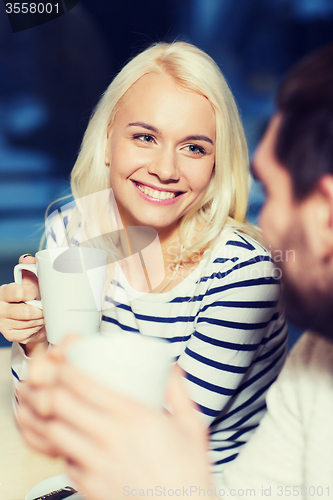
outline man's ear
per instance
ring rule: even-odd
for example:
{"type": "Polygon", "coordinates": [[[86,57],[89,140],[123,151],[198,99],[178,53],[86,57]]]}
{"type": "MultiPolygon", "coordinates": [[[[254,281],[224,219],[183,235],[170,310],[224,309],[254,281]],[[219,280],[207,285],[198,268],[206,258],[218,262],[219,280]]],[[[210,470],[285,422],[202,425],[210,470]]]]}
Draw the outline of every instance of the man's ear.
{"type": "Polygon", "coordinates": [[[327,174],[321,178],[318,184],[318,189],[325,197],[328,204],[329,212],[329,219],[328,223],[333,233],[333,175],[329,174],[327,174]]]}
{"type": "Polygon", "coordinates": [[[317,221],[320,231],[320,235],[317,233],[320,239],[325,246],[326,250],[326,257],[333,261],[333,175],[327,174],[321,178],[316,187],[317,201],[316,209],[317,213],[317,221]]]}

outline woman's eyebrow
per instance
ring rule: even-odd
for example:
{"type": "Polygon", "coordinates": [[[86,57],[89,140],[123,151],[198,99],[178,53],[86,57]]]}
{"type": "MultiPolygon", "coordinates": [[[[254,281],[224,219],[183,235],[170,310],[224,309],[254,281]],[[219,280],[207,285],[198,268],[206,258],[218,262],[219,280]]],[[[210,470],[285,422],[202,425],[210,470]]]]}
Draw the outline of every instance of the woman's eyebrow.
{"type": "Polygon", "coordinates": [[[208,142],[213,145],[215,145],[214,144],[213,140],[208,137],[204,135],[190,135],[192,136],[188,136],[183,139],[183,142],[188,141],[194,140],[195,141],[204,141],[208,142]]]}
{"type": "Polygon", "coordinates": [[[143,122],[132,122],[134,123],[130,123],[126,126],[128,127],[132,126],[136,126],[144,128],[150,131],[152,131],[157,134],[159,134],[161,133],[160,130],[153,126],[143,122]]]}
{"type": "MultiPolygon", "coordinates": [[[[147,130],[152,131],[157,134],[161,134],[161,131],[157,128],[151,125],[144,122],[132,122],[127,125],[127,127],[136,126],[144,128],[147,130]]],[[[214,145],[214,144],[213,140],[208,137],[204,135],[191,135],[186,137],[181,141],[183,142],[193,140],[205,141],[210,143],[210,144],[214,145]]]]}

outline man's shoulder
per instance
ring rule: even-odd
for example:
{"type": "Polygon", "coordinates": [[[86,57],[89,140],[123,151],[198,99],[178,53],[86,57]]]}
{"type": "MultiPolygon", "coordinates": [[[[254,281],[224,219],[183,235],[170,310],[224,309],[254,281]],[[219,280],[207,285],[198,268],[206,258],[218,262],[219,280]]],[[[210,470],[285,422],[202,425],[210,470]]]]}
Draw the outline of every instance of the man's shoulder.
{"type": "Polygon", "coordinates": [[[328,367],[333,371],[333,330],[332,333],[332,342],[321,335],[313,332],[308,331],[303,334],[292,349],[289,357],[292,363],[296,365],[300,365],[304,367],[315,367],[315,369],[319,368],[328,367]]]}
{"type": "Polygon", "coordinates": [[[299,395],[309,395],[311,391],[317,393],[326,387],[331,389],[333,376],[333,343],[318,334],[311,332],[306,332],[300,338],[291,351],[285,366],[280,375],[281,381],[287,381],[287,384],[291,384],[296,387],[299,395]]]}

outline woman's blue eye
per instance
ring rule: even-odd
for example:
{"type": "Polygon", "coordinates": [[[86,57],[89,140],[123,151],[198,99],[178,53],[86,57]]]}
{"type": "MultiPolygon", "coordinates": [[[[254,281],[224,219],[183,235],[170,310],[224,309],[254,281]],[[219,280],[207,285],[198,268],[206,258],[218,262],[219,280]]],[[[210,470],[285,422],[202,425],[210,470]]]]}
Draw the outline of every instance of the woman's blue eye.
{"type": "Polygon", "coordinates": [[[154,140],[152,136],[148,134],[137,134],[133,136],[134,139],[138,139],[143,142],[153,142],[154,140]]]}
{"type": "Polygon", "coordinates": [[[204,154],[206,153],[204,149],[204,148],[201,147],[197,145],[193,144],[192,144],[188,146],[189,151],[192,153],[197,153],[204,154]]]}

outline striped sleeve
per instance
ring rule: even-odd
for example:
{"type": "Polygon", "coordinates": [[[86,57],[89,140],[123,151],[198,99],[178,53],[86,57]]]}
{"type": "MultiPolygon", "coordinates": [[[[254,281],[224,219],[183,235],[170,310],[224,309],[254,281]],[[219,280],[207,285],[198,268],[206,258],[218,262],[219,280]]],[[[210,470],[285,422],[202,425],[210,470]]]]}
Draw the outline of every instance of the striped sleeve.
{"type": "MultiPolygon", "coordinates": [[[[274,276],[274,267],[268,254],[251,255],[251,251],[245,260],[235,257],[215,259],[201,280],[208,284],[206,292],[202,298],[201,306],[194,322],[194,330],[178,360],[179,365],[185,370],[189,390],[193,400],[197,403],[209,428],[212,460],[217,468],[234,459],[240,448],[248,439],[266,410],[265,397],[268,388],[275,379],[281,369],[285,359],[287,344],[287,329],[279,302],[280,287],[274,276]],[[217,271],[218,264],[222,264],[221,269],[217,271]]],[[[256,254],[255,247],[252,254],[256,254]]]]}

